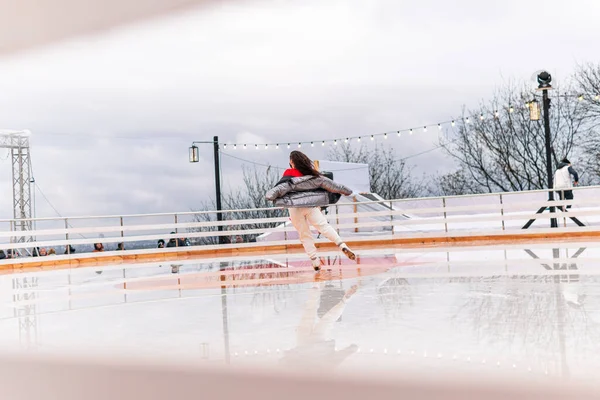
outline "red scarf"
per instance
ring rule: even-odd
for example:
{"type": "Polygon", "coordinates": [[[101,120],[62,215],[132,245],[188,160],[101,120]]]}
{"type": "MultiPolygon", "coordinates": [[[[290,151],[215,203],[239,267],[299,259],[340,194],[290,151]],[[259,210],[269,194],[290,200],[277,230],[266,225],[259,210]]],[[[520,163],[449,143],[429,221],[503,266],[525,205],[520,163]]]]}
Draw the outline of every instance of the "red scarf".
{"type": "Polygon", "coordinates": [[[299,170],[295,169],[288,169],[284,171],[283,176],[286,177],[302,177],[303,175],[299,170]]]}

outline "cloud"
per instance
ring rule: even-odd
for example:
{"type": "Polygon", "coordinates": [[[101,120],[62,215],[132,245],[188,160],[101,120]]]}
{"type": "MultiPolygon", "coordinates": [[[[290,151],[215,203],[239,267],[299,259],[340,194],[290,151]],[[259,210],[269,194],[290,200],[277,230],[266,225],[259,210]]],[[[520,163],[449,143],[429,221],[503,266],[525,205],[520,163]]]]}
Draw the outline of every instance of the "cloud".
{"type": "MultiPolygon", "coordinates": [[[[568,4],[557,0],[541,4],[510,0],[495,5],[469,0],[447,3],[430,0],[419,2],[338,0],[336,1],[260,1],[230,4],[180,15],[63,43],[34,52],[0,60],[1,127],[32,130],[32,156],[37,182],[60,212],[67,215],[174,211],[189,209],[208,199],[214,193],[212,147],[203,145],[201,163],[188,164],[187,150],[193,140],[210,141],[216,134],[222,143],[287,143],[371,134],[433,123],[459,115],[464,104],[473,106],[491,95],[496,87],[511,79],[528,79],[539,68],[549,68],[557,82],[566,79],[576,62],[588,61],[597,49],[596,20],[600,7],[594,0],[568,4]]],[[[435,131],[395,140],[394,148],[403,157],[432,148],[436,141],[435,131]]],[[[437,151],[410,160],[421,173],[451,168],[453,163],[437,151]]],[[[282,151],[235,153],[239,158],[286,167],[287,153],[284,145],[282,151]]],[[[10,217],[11,203],[9,166],[0,161],[1,217],[10,217]]],[[[223,187],[235,187],[241,180],[242,161],[223,156],[223,187]]],[[[38,216],[55,214],[38,196],[38,216]]],[[[326,151],[318,148],[306,150],[313,157],[323,157],[326,151]]]]}

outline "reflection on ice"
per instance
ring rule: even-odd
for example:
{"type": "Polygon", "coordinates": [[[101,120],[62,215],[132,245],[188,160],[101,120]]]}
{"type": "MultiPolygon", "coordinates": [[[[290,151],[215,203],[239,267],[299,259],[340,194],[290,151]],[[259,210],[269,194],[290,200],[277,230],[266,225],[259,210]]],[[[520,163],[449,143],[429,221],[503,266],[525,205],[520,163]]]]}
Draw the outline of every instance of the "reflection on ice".
{"type": "Polygon", "coordinates": [[[284,256],[270,260],[223,260],[206,264],[182,264],[174,274],[169,265],[147,265],[105,268],[100,276],[92,268],[3,276],[0,322],[0,340],[3,348],[22,347],[47,352],[108,352],[148,354],[230,364],[267,364],[283,368],[309,368],[322,371],[349,369],[383,370],[401,374],[405,370],[441,373],[446,370],[474,373],[513,373],[542,378],[579,379],[593,378],[600,364],[596,356],[600,334],[600,249],[591,245],[564,245],[553,248],[548,246],[454,249],[419,252],[372,251],[361,254],[361,264],[350,264],[331,257],[328,270],[315,274],[308,263],[284,256]]]}

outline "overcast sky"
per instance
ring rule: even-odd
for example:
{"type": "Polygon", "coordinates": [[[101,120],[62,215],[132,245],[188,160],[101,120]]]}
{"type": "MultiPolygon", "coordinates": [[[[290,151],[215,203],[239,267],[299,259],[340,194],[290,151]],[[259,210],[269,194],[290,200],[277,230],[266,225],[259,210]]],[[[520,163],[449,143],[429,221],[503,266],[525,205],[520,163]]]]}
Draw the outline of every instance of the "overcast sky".
{"type": "MultiPolygon", "coordinates": [[[[549,69],[556,83],[568,77],[578,62],[598,62],[600,3],[596,0],[528,2],[509,0],[500,2],[423,0],[418,2],[339,0],[269,1],[226,2],[218,7],[188,12],[58,44],[24,54],[0,58],[0,129],[30,129],[35,181],[62,215],[139,213],[188,210],[214,194],[212,147],[201,146],[202,162],[195,164],[188,163],[188,148],[193,140],[210,140],[217,134],[222,142],[280,142],[356,136],[436,123],[460,114],[463,105],[473,107],[493,94],[495,88],[509,81],[529,80],[538,69],[549,69]]],[[[10,165],[6,150],[0,150],[0,218],[12,217],[10,165]]],[[[434,147],[438,133],[431,132],[389,142],[401,157],[434,147]]],[[[418,172],[443,172],[454,165],[439,151],[411,159],[418,172]]],[[[234,155],[257,162],[286,166],[288,151],[257,152],[249,150],[234,155]]],[[[225,188],[238,186],[242,162],[223,156],[223,178],[225,188]]],[[[37,216],[52,216],[56,214],[37,192],[37,216]]],[[[307,152],[312,158],[323,158],[321,149],[307,152]]]]}

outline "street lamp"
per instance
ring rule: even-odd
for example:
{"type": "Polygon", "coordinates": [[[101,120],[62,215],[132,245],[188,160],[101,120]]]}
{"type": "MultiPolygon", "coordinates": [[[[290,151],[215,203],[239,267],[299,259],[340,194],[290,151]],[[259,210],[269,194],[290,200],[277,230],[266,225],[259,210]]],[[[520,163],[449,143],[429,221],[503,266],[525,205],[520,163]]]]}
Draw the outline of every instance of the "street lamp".
{"type": "Polygon", "coordinates": [[[190,163],[195,163],[199,162],[199,151],[197,146],[196,145],[192,145],[189,149],[189,159],[190,163]]]}
{"type": "MultiPolygon", "coordinates": [[[[543,115],[545,136],[546,158],[546,164],[549,195],[549,201],[554,201],[553,182],[553,173],[551,153],[552,151],[551,147],[550,124],[549,112],[550,106],[550,100],[548,96],[548,90],[552,88],[551,83],[552,79],[551,74],[546,71],[542,71],[537,76],[538,90],[542,90],[543,96],[543,115]]],[[[558,227],[557,220],[556,218],[551,218],[551,227],[553,228],[558,227]]],[[[551,205],[550,210],[551,214],[555,214],[555,208],[551,205]]]]}
{"type": "MultiPolygon", "coordinates": [[[[216,205],[217,211],[216,215],[218,223],[222,221],[222,212],[221,194],[220,171],[219,148],[219,143],[218,136],[214,136],[213,141],[194,141],[189,149],[189,159],[190,163],[195,163],[199,162],[199,150],[196,144],[213,144],[214,158],[215,187],[216,195],[216,205]]],[[[220,235],[218,238],[219,245],[224,243],[224,237],[220,235]]],[[[217,228],[219,232],[223,232],[223,227],[220,223],[217,228]]]]}

